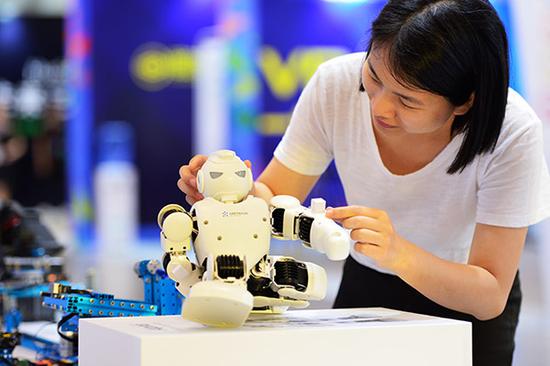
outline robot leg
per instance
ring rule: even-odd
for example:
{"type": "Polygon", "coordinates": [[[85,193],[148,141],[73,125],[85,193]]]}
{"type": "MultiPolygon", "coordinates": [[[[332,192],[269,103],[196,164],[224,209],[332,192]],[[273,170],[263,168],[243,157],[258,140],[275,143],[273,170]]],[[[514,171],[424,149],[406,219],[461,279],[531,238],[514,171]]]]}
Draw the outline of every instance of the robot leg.
{"type": "Polygon", "coordinates": [[[305,308],[309,306],[309,302],[304,300],[293,299],[285,297],[278,293],[279,287],[275,284],[273,279],[274,271],[272,258],[266,256],[252,269],[247,284],[248,289],[254,297],[254,307],[252,312],[257,313],[282,313],[290,307],[295,308],[305,308]]]}
{"type": "Polygon", "coordinates": [[[272,272],[273,286],[277,293],[285,298],[296,300],[322,300],[326,296],[327,284],[327,277],[325,269],[320,266],[313,263],[298,261],[291,257],[277,257],[275,256],[270,258],[272,263],[272,272]]]}
{"type": "Polygon", "coordinates": [[[233,256],[219,256],[215,259],[216,265],[210,256],[207,261],[207,270],[202,280],[192,286],[188,296],[184,301],[182,314],[183,318],[209,326],[218,327],[237,327],[242,325],[248,317],[253,307],[253,296],[247,289],[244,261],[239,261],[233,256]],[[236,267],[239,262],[243,267],[243,271],[236,267]]]}

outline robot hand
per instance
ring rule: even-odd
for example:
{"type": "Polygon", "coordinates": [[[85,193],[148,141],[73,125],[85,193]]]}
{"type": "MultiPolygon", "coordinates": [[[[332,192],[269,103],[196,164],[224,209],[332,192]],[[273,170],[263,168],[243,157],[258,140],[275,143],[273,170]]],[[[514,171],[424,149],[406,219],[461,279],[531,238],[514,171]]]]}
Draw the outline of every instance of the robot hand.
{"type": "Polygon", "coordinates": [[[193,263],[184,255],[166,253],[163,260],[164,268],[169,278],[175,281],[177,290],[184,296],[187,297],[192,286],[201,280],[203,272],[202,268],[193,263]]]}
{"type": "Polygon", "coordinates": [[[329,218],[325,217],[325,202],[322,198],[311,199],[311,208],[302,207],[296,197],[280,195],[273,197],[270,203],[272,220],[272,233],[274,237],[281,239],[293,240],[300,239],[307,246],[327,255],[330,260],[343,260],[349,255],[350,247],[350,239],[348,231],[329,218]]]}
{"type": "Polygon", "coordinates": [[[158,224],[161,229],[161,245],[165,253],[181,253],[185,254],[190,248],[190,241],[193,230],[193,221],[189,213],[187,213],[183,207],[175,204],[169,204],[161,209],[158,215],[158,224]]]}

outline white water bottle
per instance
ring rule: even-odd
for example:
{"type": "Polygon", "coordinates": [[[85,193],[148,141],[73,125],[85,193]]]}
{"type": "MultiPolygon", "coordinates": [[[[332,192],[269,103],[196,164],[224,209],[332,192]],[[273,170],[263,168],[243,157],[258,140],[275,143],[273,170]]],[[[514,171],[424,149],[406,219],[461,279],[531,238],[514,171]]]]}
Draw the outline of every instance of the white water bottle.
{"type": "Polygon", "coordinates": [[[116,121],[105,123],[99,127],[98,136],[98,160],[94,174],[94,192],[96,239],[100,249],[111,254],[123,253],[125,248],[136,243],[138,239],[138,229],[139,223],[138,214],[138,173],[133,161],[134,141],[132,128],[128,123],[116,121]]]}

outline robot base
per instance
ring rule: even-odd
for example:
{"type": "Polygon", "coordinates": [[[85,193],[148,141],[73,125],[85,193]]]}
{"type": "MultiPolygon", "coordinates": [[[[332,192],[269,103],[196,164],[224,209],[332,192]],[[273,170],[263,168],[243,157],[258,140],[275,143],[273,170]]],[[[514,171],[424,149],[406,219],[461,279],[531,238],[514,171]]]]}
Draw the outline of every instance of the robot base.
{"type": "Polygon", "coordinates": [[[246,321],[253,307],[253,296],[247,291],[246,287],[239,283],[226,283],[219,281],[202,281],[193,285],[188,296],[184,301],[182,313],[183,318],[209,326],[218,327],[239,327],[246,321]]]}

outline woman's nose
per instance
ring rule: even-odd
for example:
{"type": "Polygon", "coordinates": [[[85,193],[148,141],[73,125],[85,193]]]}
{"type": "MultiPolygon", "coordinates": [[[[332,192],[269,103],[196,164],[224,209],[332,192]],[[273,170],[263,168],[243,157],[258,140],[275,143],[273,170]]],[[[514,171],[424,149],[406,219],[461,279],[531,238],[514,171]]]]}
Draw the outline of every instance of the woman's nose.
{"type": "Polygon", "coordinates": [[[378,117],[376,118],[393,119],[395,116],[395,106],[391,96],[389,93],[383,90],[381,90],[377,93],[371,96],[371,107],[373,116],[378,117]]]}

